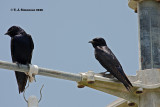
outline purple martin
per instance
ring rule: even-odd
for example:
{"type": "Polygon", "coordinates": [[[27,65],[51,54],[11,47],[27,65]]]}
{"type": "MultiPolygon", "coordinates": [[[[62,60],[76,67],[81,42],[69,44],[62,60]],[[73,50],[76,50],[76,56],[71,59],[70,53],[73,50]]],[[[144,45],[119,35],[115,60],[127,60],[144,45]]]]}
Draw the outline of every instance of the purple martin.
{"type": "MultiPolygon", "coordinates": [[[[122,67],[120,63],[117,59],[116,57],[108,47],[104,39],[102,38],[95,38],[91,41],[88,42],[91,43],[93,46],[95,50],[94,52],[95,56],[95,57],[99,62],[107,71],[108,72],[110,72],[110,74],[117,78],[120,82],[122,82],[128,91],[130,91],[130,88],[133,87],[131,83],[128,79],[125,73],[124,72],[122,67]]],[[[106,73],[105,71],[104,74],[106,73]]]]}
{"type": "MultiPolygon", "coordinates": [[[[9,35],[11,38],[11,50],[12,62],[19,64],[23,64],[27,65],[31,64],[32,54],[34,48],[34,44],[32,39],[31,36],[32,35],[27,34],[23,29],[18,26],[14,26],[10,27],[5,35],[9,35]]],[[[19,93],[23,92],[25,88],[28,78],[28,75],[24,74],[26,73],[15,71],[15,73],[16,77],[19,90],[19,93]]]]}

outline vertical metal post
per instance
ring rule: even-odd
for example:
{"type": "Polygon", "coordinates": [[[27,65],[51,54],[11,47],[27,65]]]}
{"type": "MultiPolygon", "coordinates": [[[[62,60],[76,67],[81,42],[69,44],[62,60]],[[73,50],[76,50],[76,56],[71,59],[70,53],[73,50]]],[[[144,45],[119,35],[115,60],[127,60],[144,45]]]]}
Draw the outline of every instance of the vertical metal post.
{"type": "Polygon", "coordinates": [[[139,98],[140,102],[138,106],[141,107],[160,107],[160,100],[159,102],[160,96],[160,91],[159,93],[158,89],[156,93],[155,90],[147,90],[147,92],[140,95],[140,100],[139,98]]]}
{"type": "Polygon", "coordinates": [[[139,2],[137,3],[139,23],[139,49],[140,53],[139,54],[140,64],[140,68],[141,70],[148,69],[156,68],[160,68],[160,2],[156,2],[155,0],[145,0],[141,2],[139,2]]]}
{"type": "MultiPolygon", "coordinates": [[[[129,0],[129,7],[135,10],[135,12],[138,12],[139,33],[139,67],[142,73],[138,73],[144,75],[138,75],[139,79],[143,84],[152,86],[158,84],[159,84],[159,75],[157,75],[160,71],[159,72],[160,66],[160,1],[158,0],[129,0]],[[150,69],[151,70],[146,70],[146,69],[150,69]],[[155,70],[153,69],[158,68],[155,70]],[[149,73],[151,72],[152,74],[149,73]]],[[[160,95],[160,89],[158,88],[154,88],[152,89],[144,89],[143,93],[139,95],[139,107],[160,107],[160,101],[159,103],[160,95]]]]}
{"type": "MultiPolygon", "coordinates": [[[[143,70],[147,69],[160,68],[160,3],[154,0],[145,0],[137,3],[139,26],[139,48],[140,65],[140,69],[143,70]]],[[[160,96],[158,88],[157,90],[153,89],[155,90],[145,90],[143,94],[140,95],[139,103],[139,107],[159,107],[160,105],[160,101],[159,103],[160,96]]],[[[152,83],[154,83],[154,81],[149,81],[152,83]]],[[[153,76],[152,78],[154,78],[153,76]]]]}

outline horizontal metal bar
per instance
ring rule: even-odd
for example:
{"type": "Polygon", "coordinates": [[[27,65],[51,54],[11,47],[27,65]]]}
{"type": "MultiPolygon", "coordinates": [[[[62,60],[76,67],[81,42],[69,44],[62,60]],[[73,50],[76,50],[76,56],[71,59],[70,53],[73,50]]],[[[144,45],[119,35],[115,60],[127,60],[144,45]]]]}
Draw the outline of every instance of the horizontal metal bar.
{"type": "MultiPolygon", "coordinates": [[[[132,101],[136,103],[138,103],[138,98],[137,96],[133,94],[128,92],[125,88],[122,83],[120,83],[117,79],[102,77],[95,74],[94,76],[94,73],[94,72],[89,71],[85,73],[77,74],[71,73],[60,71],[53,70],[44,68],[38,67],[38,74],[36,75],[39,75],[51,77],[63,79],[68,80],[79,82],[77,83],[84,86],[87,86],[94,89],[99,90],[103,92],[107,93],[123,98],[127,100],[132,101]],[[91,80],[94,84],[90,84],[91,80]],[[91,75],[92,73],[93,75],[91,75]]],[[[8,69],[10,70],[24,72],[28,73],[30,69],[29,68],[27,65],[20,65],[13,63],[6,62],[4,61],[0,61],[0,68],[8,69]]]]}
{"type": "Polygon", "coordinates": [[[79,82],[81,81],[81,75],[79,74],[65,72],[61,71],[57,71],[49,69],[43,68],[39,68],[39,72],[38,75],[48,76],[62,79],[74,81],[79,82]]]}
{"type": "MultiPolygon", "coordinates": [[[[47,76],[52,77],[63,79],[68,80],[79,82],[81,81],[81,75],[79,74],[70,73],[66,72],[53,70],[39,67],[38,69],[38,73],[37,75],[47,76]]],[[[29,67],[26,65],[17,65],[16,63],[12,63],[4,61],[0,61],[0,68],[11,70],[16,71],[24,72],[28,73],[29,71],[29,67]]]]}

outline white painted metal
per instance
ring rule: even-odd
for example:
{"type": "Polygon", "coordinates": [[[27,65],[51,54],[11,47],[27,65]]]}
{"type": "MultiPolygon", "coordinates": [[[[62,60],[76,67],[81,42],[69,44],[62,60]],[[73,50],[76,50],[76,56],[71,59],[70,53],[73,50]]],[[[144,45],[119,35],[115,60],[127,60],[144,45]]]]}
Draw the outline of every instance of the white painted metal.
{"type": "Polygon", "coordinates": [[[35,75],[39,74],[38,73],[38,66],[36,65],[31,65],[30,63],[29,68],[30,68],[28,73],[29,77],[29,82],[33,82],[35,79],[35,75]]]}
{"type": "Polygon", "coordinates": [[[121,98],[119,98],[112,103],[106,106],[107,107],[138,107],[138,105],[137,104],[133,104],[132,102],[132,104],[128,103],[129,102],[121,98]]]}
{"type": "Polygon", "coordinates": [[[38,100],[36,96],[30,96],[28,99],[28,107],[38,107],[38,100]]]}

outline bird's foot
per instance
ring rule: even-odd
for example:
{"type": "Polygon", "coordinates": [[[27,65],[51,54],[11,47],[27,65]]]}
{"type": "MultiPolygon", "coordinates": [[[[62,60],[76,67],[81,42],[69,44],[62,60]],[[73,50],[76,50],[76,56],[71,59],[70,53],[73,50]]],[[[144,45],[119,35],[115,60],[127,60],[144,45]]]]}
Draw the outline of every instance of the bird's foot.
{"type": "Polygon", "coordinates": [[[26,65],[28,68],[29,70],[30,68],[30,64],[28,62],[26,65]]]}
{"type": "Polygon", "coordinates": [[[116,78],[111,74],[106,74],[106,77],[109,78],[116,78]]]}
{"type": "Polygon", "coordinates": [[[98,74],[102,76],[102,77],[113,78],[115,77],[111,74],[109,73],[111,72],[105,71],[107,72],[102,72],[98,74]]]}
{"type": "Polygon", "coordinates": [[[102,72],[95,74],[103,77],[104,77],[108,74],[105,74],[108,72],[106,71],[107,72],[102,72]]]}
{"type": "MultiPolygon", "coordinates": [[[[28,62],[26,65],[29,71],[30,67],[29,63],[28,62]]],[[[26,75],[29,75],[28,72],[25,72],[26,75]]]]}
{"type": "Polygon", "coordinates": [[[36,81],[35,75],[34,74],[33,76],[35,83],[36,81]]]}
{"type": "Polygon", "coordinates": [[[102,74],[100,75],[105,76],[107,72],[101,72],[98,74],[102,74]]]}
{"type": "Polygon", "coordinates": [[[21,64],[17,62],[13,62],[16,63],[19,68],[20,68],[20,66],[21,64]]]}
{"type": "Polygon", "coordinates": [[[31,78],[32,80],[33,77],[34,80],[33,81],[37,82],[36,81],[35,75],[32,75],[32,77],[29,76],[29,81],[32,82],[31,78]]]}

